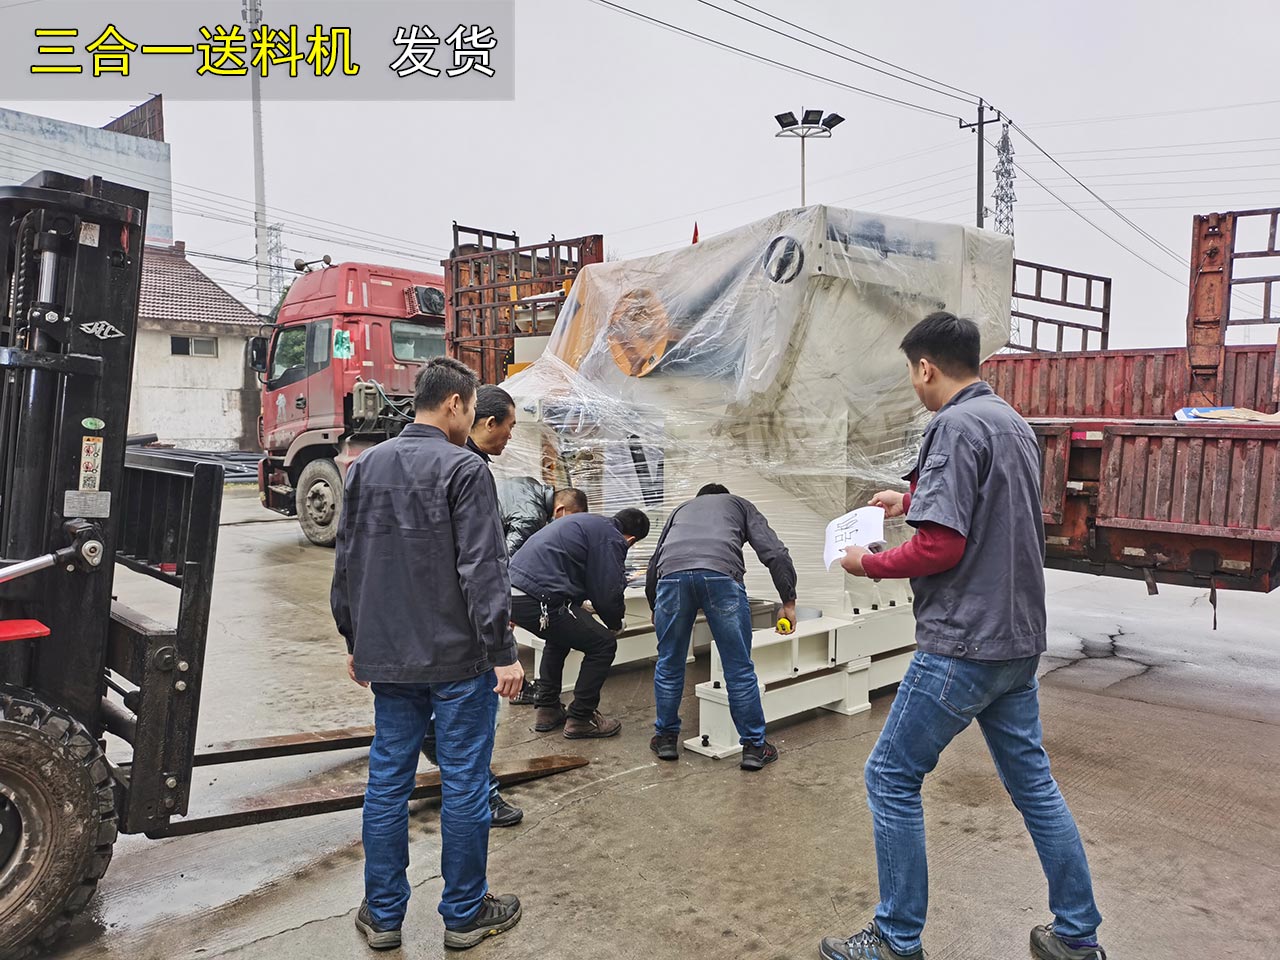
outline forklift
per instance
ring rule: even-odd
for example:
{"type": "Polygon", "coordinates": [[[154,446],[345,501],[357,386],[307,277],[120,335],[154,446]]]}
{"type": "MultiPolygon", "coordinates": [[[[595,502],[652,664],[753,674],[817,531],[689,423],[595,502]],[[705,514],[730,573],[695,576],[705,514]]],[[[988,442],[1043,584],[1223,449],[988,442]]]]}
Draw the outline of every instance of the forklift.
{"type": "MultiPolygon", "coordinates": [[[[374,730],[364,727],[198,746],[197,726],[223,487],[222,466],[164,455],[126,443],[148,194],[132,186],[45,171],[20,186],[0,186],[0,960],[23,960],[52,945],[93,896],[120,833],[158,838],[200,833],[356,808],[363,803],[363,783],[301,789],[250,799],[225,812],[187,818],[193,768],[369,747],[374,730]],[[130,609],[115,596],[117,565],[179,590],[176,623],[162,624],[130,609]]],[[[548,756],[494,767],[503,786],[586,766],[582,757],[548,756]]],[[[413,798],[440,796],[438,770],[419,774],[413,798]]]]}

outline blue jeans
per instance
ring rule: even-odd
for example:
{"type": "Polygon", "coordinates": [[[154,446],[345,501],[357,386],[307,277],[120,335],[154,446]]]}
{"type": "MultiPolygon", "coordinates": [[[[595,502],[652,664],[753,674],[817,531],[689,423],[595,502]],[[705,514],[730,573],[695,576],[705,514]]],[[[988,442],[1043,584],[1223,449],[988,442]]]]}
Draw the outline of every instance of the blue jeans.
{"type": "MultiPolygon", "coordinates": [[[[434,716],[429,720],[421,751],[433,765],[437,765],[437,742],[434,716]]],[[[490,768],[489,777],[489,797],[491,805],[500,794],[500,781],[490,768]]],[[[497,727],[496,712],[495,714],[495,733],[497,727]]]]}
{"type": "Polygon", "coordinates": [[[893,950],[905,954],[919,950],[929,901],[921,785],[950,741],[976,719],[1001,779],[1031,835],[1048,882],[1049,905],[1054,917],[1054,930],[1064,938],[1086,940],[1094,936],[1101,919],[1094,900],[1089,869],[1077,826],[1050,771],[1049,759],[1043,747],[1036,674],[1039,656],[1000,662],[973,661],[917,652],[900,686],[883,729],[865,767],[865,781],[873,820],[880,894],[875,921],[893,950]]]}
{"type": "Polygon", "coordinates": [[[687,654],[697,613],[704,612],[722,662],[731,716],[743,745],[761,745],[765,738],[765,722],[758,683],[751,656],[752,625],[749,604],[744,586],[729,576],[709,570],[689,570],[663,577],[657,584],[655,623],[658,639],[658,658],[655,671],[656,732],[660,735],[677,735],[681,728],[679,710],[684,691],[687,654]]]}
{"type": "Polygon", "coordinates": [[[428,723],[434,713],[439,734],[438,759],[442,783],[441,830],[441,866],[444,888],[439,910],[447,928],[463,927],[475,917],[488,890],[486,880],[488,839],[491,820],[488,783],[498,697],[494,692],[496,677],[491,671],[469,680],[435,684],[374,683],[375,733],[369,756],[369,776],[363,811],[363,840],[365,855],[365,890],[370,913],[379,927],[400,929],[411,893],[406,874],[408,863],[408,804],[428,723]]]}

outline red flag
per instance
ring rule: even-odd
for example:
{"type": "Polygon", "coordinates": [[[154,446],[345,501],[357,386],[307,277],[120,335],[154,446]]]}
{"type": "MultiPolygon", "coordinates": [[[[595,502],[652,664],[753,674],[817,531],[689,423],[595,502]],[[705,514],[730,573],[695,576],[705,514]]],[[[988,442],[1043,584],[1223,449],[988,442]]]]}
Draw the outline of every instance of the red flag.
{"type": "Polygon", "coordinates": [[[696,244],[699,240],[699,236],[698,225],[696,221],[693,229],[692,244],[696,244]]]}

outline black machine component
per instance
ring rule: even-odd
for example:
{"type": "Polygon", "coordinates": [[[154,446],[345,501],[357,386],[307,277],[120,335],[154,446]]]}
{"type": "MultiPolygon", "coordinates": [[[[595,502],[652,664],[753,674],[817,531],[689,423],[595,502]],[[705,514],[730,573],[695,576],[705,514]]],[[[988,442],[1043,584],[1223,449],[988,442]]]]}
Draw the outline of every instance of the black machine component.
{"type": "MultiPolygon", "coordinates": [[[[286,791],[219,814],[187,818],[192,768],[368,746],[371,728],[238,741],[198,752],[196,735],[224,477],[219,460],[128,445],[127,429],[148,194],[124,185],[45,172],[20,187],[0,186],[0,960],[22,960],[54,941],[89,900],[109,864],[117,833],[175,836],[251,825],[357,807],[362,803],[364,783],[286,791]],[[159,624],[114,600],[117,565],[180,590],[176,623],[159,624]]],[[[503,783],[515,783],[586,765],[582,757],[548,757],[498,767],[503,783]]],[[[413,795],[439,795],[439,779],[425,773],[413,795]]]]}

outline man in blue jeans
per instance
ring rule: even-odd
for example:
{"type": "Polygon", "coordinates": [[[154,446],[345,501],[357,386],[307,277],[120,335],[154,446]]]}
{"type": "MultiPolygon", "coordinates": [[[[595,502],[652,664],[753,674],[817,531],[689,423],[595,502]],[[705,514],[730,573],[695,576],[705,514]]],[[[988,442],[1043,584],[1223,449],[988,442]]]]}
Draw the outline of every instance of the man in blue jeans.
{"type": "Polygon", "coordinates": [[[778,749],[765,739],[765,720],[758,683],[751,657],[752,626],[748,598],[744,587],[745,565],[742,545],[749,542],[762,563],[768,568],[783,605],[780,616],[795,624],[796,572],[787,549],[752,502],[731,494],[723,485],[712,483],[701,488],[695,498],[672,511],[647,569],[646,593],[658,635],[658,656],[654,679],[657,720],[650,747],[662,761],[679,759],[680,704],[683,697],[687,655],[697,611],[703,610],[723,665],[731,717],[739,733],[743,749],[740,768],[754,772],[777,759],[778,749]]]}
{"type": "Polygon", "coordinates": [[[498,695],[515,697],[524,679],[511,629],[507,560],[493,477],[482,460],[463,447],[474,419],[477,378],[463,363],[444,357],[424,363],[415,382],[416,419],[398,437],[370,449],[348,468],[344,511],[338,536],[331,604],[337,628],[347,642],[349,676],[374,693],[375,727],[363,813],[366,897],[356,914],[356,925],[373,949],[398,948],[410,891],[408,880],[408,804],[429,719],[434,713],[442,793],[441,819],[444,946],[463,950],[516,925],[522,913],[516,896],[490,894],[486,878],[490,821],[489,770],[498,695]]]}
{"type": "Polygon", "coordinates": [[[1002,781],[1025,821],[1047,878],[1052,922],[1031,930],[1030,949],[1039,960],[1106,960],[1096,937],[1101,918],[1094,900],[1090,873],[1078,829],[1052,775],[1042,740],[1036,673],[1046,634],[1043,527],[1040,500],[1041,459],[1037,439],[1026,423],[979,378],[980,336],[975,323],[938,311],[914,327],[902,341],[917,396],[936,415],[926,430],[908,494],[886,491],[871,499],[891,517],[905,515],[916,535],[903,546],[877,555],[850,547],[842,564],[849,574],[877,579],[910,577],[915,600],[917,653],[903,680],[864,771],[872,817],[881,897],[873,922],[850,938],[824,938],[819,949],[825,960],[922,960],[928,889],[921,786],[950,741],[976,719],[1002,781]]]}

